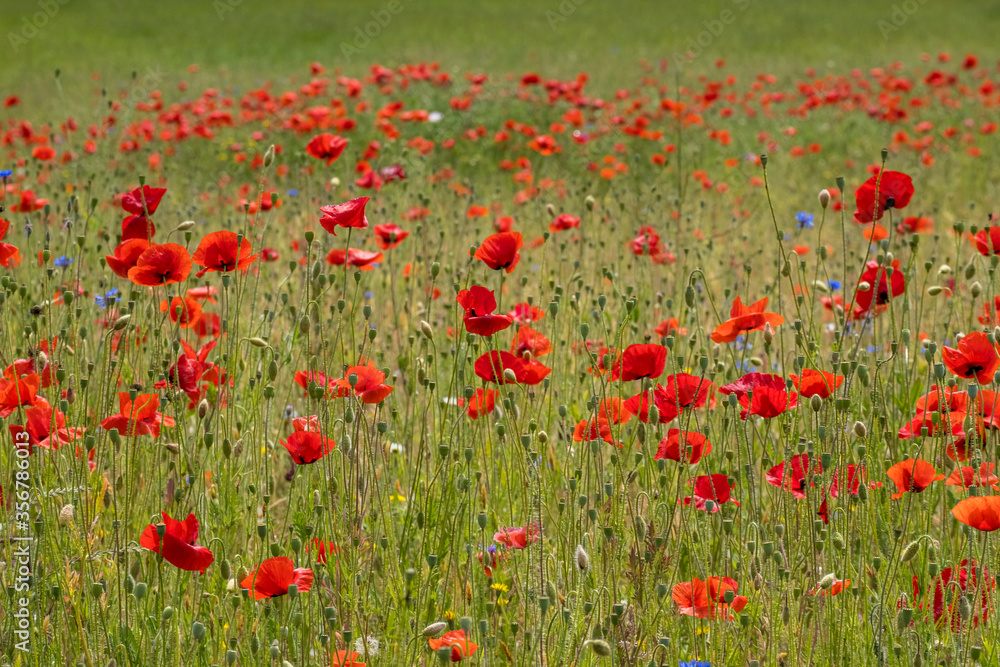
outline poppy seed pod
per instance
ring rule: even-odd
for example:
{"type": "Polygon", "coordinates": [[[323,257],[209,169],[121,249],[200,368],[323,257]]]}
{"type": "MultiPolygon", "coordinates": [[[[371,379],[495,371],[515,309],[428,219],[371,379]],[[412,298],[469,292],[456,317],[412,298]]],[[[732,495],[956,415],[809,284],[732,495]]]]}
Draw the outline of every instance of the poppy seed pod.
{"type": "Polygon", "coordinates": [[[853,428],[855,435],[862,439],[866,438],[867,434],[867,428],[864,423],[860,421],[856,421],[853,428]]]}
{"type": "Polygon", "coordinates": [[[818,196],[819,202],[822,208],[826,209],[830,201],[831,197],[830,191],[824,188],[820,191],[818,196]]]}

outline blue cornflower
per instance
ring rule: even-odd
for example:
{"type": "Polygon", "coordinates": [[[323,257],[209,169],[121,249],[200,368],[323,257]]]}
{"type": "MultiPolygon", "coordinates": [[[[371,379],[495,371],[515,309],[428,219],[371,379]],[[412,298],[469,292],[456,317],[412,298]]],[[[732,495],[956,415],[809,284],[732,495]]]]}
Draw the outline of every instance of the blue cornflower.
{"type": "Polygon", "coordinates": [[[298,194],[298,190],[296,189],[291,189],[286,192],[290,196],[297,196],[298,194]]]}
{"type": "Polygon", "coordinates": [[[784,233],[783,236],[783,240],[786,241],[790,241],[791,239],[791,235],[787,233],[784,233]]]}
{"type": "Polygon", "coordinates": [[[107,308],[108,304],[112,304],[119,301],[121,297],[118,294],[118,288],[112,288],[103,295],[95,295],[95,300],[98,307],[103,310],[107,308]]]}
{"type": "Polygon", "coordinates": [[[806,229],[814,227],[814,217],[812,214],[805,212],[799,212],[795,215],[798,224],[796,225],[801,229],[806,229]]]}
{"type": "Polygon", "coordinates": [[[841,289],[842,285],[839,281],[834,280],[830,280],[829,285],[830,289],[835,291],[841,289]]]}
{"type": "Polygon", "coordinates": [[[369,291],[364,292],[364,296],[366,299],[370,299],[374,296],[373,292],[369,291]]]}
{"type": "Polygon", "coordinates": [[[0,179],[5,179],[11,177],[13,173],[12,170],[6,169],[8,170],[0,170],[0,179]]]}
{"type": "Polygon", "coordinates": [[[692,661],[679,661],[679,667],[711,667],[711,663],[707,661],[696,660],[692,661]]]}
{"type": "Polygon", "coordinates": [[[54,266],[62,268],[68,267],[72,263],[73,259],[67,257],[64,255],[59,257],[54,260],[54,266]]]}

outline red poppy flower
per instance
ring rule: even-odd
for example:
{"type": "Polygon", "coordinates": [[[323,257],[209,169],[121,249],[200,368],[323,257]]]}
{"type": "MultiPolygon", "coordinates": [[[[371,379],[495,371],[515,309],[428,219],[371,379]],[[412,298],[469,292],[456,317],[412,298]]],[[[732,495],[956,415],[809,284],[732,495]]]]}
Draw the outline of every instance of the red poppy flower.
{"type": "Polygon", "coordinates": [[[821,589],[818,583],[810,593],[814,595],[829,596],[837,595],[850,587],[851,579],[845,580],[835,580],[833,584],[827,589],[821,589]]]}
{"type": "Polygon", "coordinates": [[[374,228],[376,244],[383,250],[388,250],[397,247],[403,240],[409,236],[409,232],[402,229],[394,224],[391,223],[387,224],[376,225],[374,228]]]}
{"type": "Polygon", "coordinates": [[[468,402],[466,413],[472,419],[477,419],[488,414],[492,413],[495,407],[495,399],[498,393],[497,390],[477,388],[468,402]]]}
{"type": "Polygon", "coordinates": [[[619,447],[623,446],[614,440],[613,434],[611,430],[611,424],[606,420],[601,419],[593,420],[588,420],[584,419],[579,421],[574,427],[573,442],[590,442],[601,440],[607,443],[619,447]]]}
{"type": "Polygon", "coordinates": [[[540,333],[532,329],[528,326],[523,326],[518,329],[517,334],[512,342],[510,351],[517,356],[524,358],[525,354],[530,354],[530,356],[535,358],[549,354],[552,350],[552,345],[550,340],[540,333]]]}
{"type": "Polygon", "coordinates": [[[324,373],[316,371],[298,371],[293,375],[293,380],[307,392],[303,394],[303,397],[308,397],[308,391],[310,383],[314,383],[320,387],[326,388],[329,382],[332,384],[327,378],[324,373]]]}
{"type": "MultiPolygon", "coordinates": [[[[327,555],[339,554],[339,549],[334,542],[325,540],[319,538],[315,538],[310,542],[316,549],[316,562],[322,564],[327,564],[327,555]]],[[[310,548],[309,543],[307,543],[307,552],[310,548]]]]}
{"type": "Polygon", "coordinates": [[[153,386],[157,389],[171,387],[186,393],[189,398],[189,408],[193,408],[201,395],[200,383],[204,381],[219,385],[221,380],[218,374],[218,369],[213,363],[207,362],[207,357],[211,350],[217,345],[217,341],[210,341],[196,352],[187,342],[182,340],[181,344],[184,350],[177,360],[168,370],[166,379],[157,383],[153,386]]]}
{"type": "Polygon", "coordinates": [[[938,474],[932,464],[920,459],[911,458],[894,465],[886,471],[887,476],[896,484],[898,492],[891,495],[894,500],[901,497],[907,492],[922,492],[934,482],[945,479],[944,474],[938,474]]]}
{"type": "Polygon", "coordinates": [[[881,175],[875,174],[859,187],[855,193],[857,209],[854,214],[855,220],[862,223],[869,223],[882,218],[886,210],[903,208],[909,203],[914,191],[912,180],[909,176],[900,172],[890,171],[883,171],[881,175]],[[879,199],[876,203],[876,190],[879,199]]]}
{"type": "Polygon", "coordinates": [[[485,239],[475,252],[474,257],[484,263],[491,269],[497,270],[504,269],[508,274],[512,272],[520,260],[519,250],[523,247],[523,238],[520,232],[504,232],[491,235],[485,239]]]}
{"type": "Polygon", "coordinates": [[[927,435],[932,436],[942,432],[950,432],[954,435],[964,435],[963,424],[966,414],[963,410],[963,412],[949,412],[947,418],[941,416],[935,417],[935,413],[931,412],[920,413],[907,424],[900,428],[897,436],[903,440],[921,436],[922,429],[927,428],[927,435]]]}
{"type": "Polygon", "coordinates": [[[162,511],[164,534],[161,541],[156,525],[147,525],[140,538],[140,546],[161,555],[165,560],[181,570],[204,573],[214,560],[214,555],[208,548],[195,545],[199,531],[199,524],[193,512],[182,522],[170,517],[167,512],[162,511]]]}
{"type": "Polygon", "coordinates": [[[803,453],[792,457],[789,461],[781,463],[771,468],[765,475],[765,480],[773,486],[787,490],[796,498],[801,499],[806,498],[806,488],[814,487],[813,476],[821,474],[823,470],[820,461],[811,461],[808,453],[803,453]]]}
{"type": "Polygon", "coordinates": [[[13,211],[23,213],[28,213],[37,211],[43,209],[50,201],[43,198],[38,198],[32,190],[23,190],[20,194],[19,201],[9,208],[13,211]]]}
{"type": "Polygon", "coordinates": [[[507,315],[512,318],[514,322],[520,325],[528,324],[539,321],[545,317],[545,312],[536,306],[526,303],[517,303],[511,311],[508,311],[507,315]]]}
{"type": "Polygon", "coordinates": [[[204,268],[196,274],[199,278],[208,272],[220,272],[225,273],[237,270],[245,270],[251,263],[257,259],[258,255],[251,255],[252,250],[250,240],[244,236],[241,240],[237,234],[231,231],[225,230],[206,234],[202,239],[192,258],[192,262],[204,268]]]}
{"type": "Polygon", "coordinates": [[[494,534],[494,541],[503,545],[509,549],[522,549],[527,548],[528,544],[537,542],[540,538],[540,533],[539,526],[535,521],[526,526],[522,526],[506,528],[502,528],[494,534]]]}
{"type": "Polygon", "coordinates": [[[384,383],[387,374],[375,367],[374,362],[362,359],[359,365],[348,366],[344,377],[331,384],[334,397],[340,398],[355,394],[364,404],[378,404],[385,400],[392,392],[394,387],[384,383]],[[352,376],[355,376],[355,385],[351,386],[352,376]]]}
{"type": "Polygon", "coordinates": [[[732,620],[734,616],[733,612],[740,612],[746,605],[749,599],[744,596],[736,595],[730,604],[725,603],[725,593],[731,589],[734,593],[738,590],[738,583],[729,577],[710,577],[705,581],[696,578],[676,584],[672,590],[672,599],[678,606],[680,614],[705,619],[715,619],[732,620]]]}
{"type": "Polygon", "coordinates": [[[360,197],[340,204],[323,206],[319,209],[323,215],[320,219],[320,223],[326,231],[336,236],[337,227],[357,229],[364,229],[368,227],[368,222],[365,211],[366,204],[371,199],[368,197],[360,197]]]}
{"type": "Polygon", "coordinates": [[[465,658],[472,656],[478,648],[478,645],[472,642],[467,638],[464,630],[458,629],[446,633],[439,638],[431,638],[428,640],[429,646],[433,651],[437,651],[443,647],[450,647],[451,651],[450,662],[458,662],[465,658]]]}
{"type": "Polygon", "coordinates": [[[729,319],[716,327],[711,337],[715,343],[729,343],[734,341],[740,336],[753,331],[763,331],[768,323],[774,328],[783,323],[784,319],[780,314],[764,312],[769,298],[766,297],[748,306],[743,305],[741,299],[737,296],[732,305],[729,319]]]}
{"type": "Polygon", "coordinates": [[[333,439],[311,430],[296,430],[285,440],[281,440],[280,444],[285,447],[296,464],[304,465],[314,463],[322,458],[335,448],[335,443],[333,439]]]}
{"type": "MultiPolygon", "coordinates": [[[[653,403],[659,412],[659,423],[668,423],[681,414],[682,408],[678,407],[677,402],[668,400],[668,392],[664,387],[658,384],[653,390],[653,403]]],[[[648,423],[649,399],[649,392],[643,392],[626,400],[624,404],[628,411],[636,415],[643,423],[648,423]]]]}
{"type": "Polygon", "coordinates": [[[11,377],[6,372],[4,377],[0,379],[0,418],[6,418],[20,408],[27,408],[35,403],[40,384],[40,377],[34,373],[20,375],[15,372],[11,377]]]}
{"type": "Polygon", "coordinates": [[[952,514],[958,521],[979,531],[990,532],[1000,529],[1000,496],[973,496],[962,500],[953,507],[952,514]]]}
{"type": "Polygon", "coordinates": [[[844,380],[844,376],[838,375],[821,370],[803,369],[801,376],[793,374],[789,375],[795,387],[802,396],[807,397],[818,396],[823,399],[830,398],[836,389],[840,387],[844,380]]]}
{"type": "Polygon", "coordinates": [[[313,573],[311,569],[305,568],[295,568],[292,560],[287,557],[275,557],[266,560],[239,583],[242,588],[248,589],[251,597],[256,600],[278,597],[287,594],[289,586],[296,585],[299,594],[310,591],[313,580],[313,573]]]}
{"type": "Polygon", "coordinates": [[[861,313],[867,313],[871,307],[873,299],[878,306],[886,306],[892,298],[896,298],[905,292],[905,276],[899,269],[899,260],[893,260],[891,267],[891,278],[887,267],[880,267],[875,259],[866,263],[866,270],[861,276],[860,280],[867,283],[871,287],[864,291],[858,291],[855,298],[855,303],[861,313]],[[876,277],[879,281],[876,286],[876,277]]]}
{"type": "Polygon", "coordinates": [[[50,146],[37,146],[32,151],[32,157],[41,161],[47,161],[56,157],[56,151],[50,146]]]}
{"type": "Polygon", "coordinates": [[[157,188],[146,185],[140,188],[138,187],[122,196],[121,201],[122,208],[127,212],[135,216],[153,215],[157,209],[163,197],[166,192],[166,188],[157,188]]]}
{"type": "Polygon", "coordinates": [[[684,463],[697,464],[704,455],[712,451],[712,444],[705,435],[692,431],[684,431],[685,450],[682,455],[680,448],[681,431],[677,429],[670,429],[666,437],[660,442],[654,460],[666,459],[684,463]]]}
{"type": "Polygon", "coordinates": [[[646,378],[658,378],[663,374],[667,352],[667,348],[658,344],[632,344],[625,349],[620,359],[612,369],[612,380],[629,381],[646,378]]]}
{"type": "Polygon", "coordinates": [[[1000,227],[990,226],[978,231],[971,239],[978,252],[983,256],[1000,255],[1000,227]]]}
{"type": "Polygon", "coordinates": [[[994,374],[1000,366],[1000,358],[997,353],[996,347],[987,339],[987,334],[980,332],[973,332],[965,336],[958,342],[958,350],[947,346],[942,347],[942,355],[944,363],[951,372],[960,377],[969,379],[974,378],[981,384],[990,384],[993,380],[994,374]]]}
{"type": "MultiPolygon", "coordinates": [[[[966,412],[968,408],[968,395],[965,391],[961,391],[951,387],[943,387],[943,391],[934,385],[928,393],[918,399],[915,406],[918,415],[924,412],[966,412]]],[[[979,396],[988,393],[993,395],[993,392],[982,391],[979,396]]]]}
{"type": "MultiPolygon", "coordinates": [[[[9,243],[0,242],[0,266],[7,268],[12,268],[16,267],[20,264],[21,258],[19,248],[9,243]]],[[[6,231],[6,225],[10,223],[5,220],[0,220],[0,225],[4,226],[0,230],[0,239],[2,239],[6,231]]]]}
{"type": "Polygon", "coordinates": [[[995,463],[989,462],[982,462],[977,476],[975,468],[971,466],[963,466],[954,470],[945,481],[946,485],[959,486],[964,490],[974,486],[991,486],[995,490],[999,489],[998,484],[1000,480],[994,473],[995,463]]]}
{"type": "Polygon", "coordinates": [[[836,469],[833,471],[832,480],[829,491],[831,496],[835,498],[839,497],[841,480],[846,481],[846,487],[851,496],[857,496],[859,492],[861,483],[866,483],[871,490],[882,487],[882,482],[866,482],[866,473],[864,465],[848,464],[846,470],[836,469]]]}
{"type": "Polygon", "coordinates": [[[540,384],[551,372],[551,369],[537,361],[533,360],[523,361],[522,371],[517,377],[517,382],[524,385],[533,386],[540,384]]]}
{"type": "Polygon", "coordinates": [[[473,285],[468,289],[461,290],[455,299],[465,311],[463,318],[466,330],[470,333],[482,336],[490,336],[509,327],[512,323],[511,317],[494,313],[497,306],[493,291],[477,285],[473,285]]]}
{"type": "Polygon", "coordinates": [[[338,650],[333,653],[332,667],[366,667],[366,663],[355,660],[360,656],[357,652],[351,651],[338,650]]]}
{"type": "Polygon", "coordinates": [[[656,334],[661,338],[665,338],[674,333],[681,335],[687,335],[687,328],[679,328],[679,323],[677,319],[672,317],[660,322],[655,329],[656,334]]]}
{"type": "Polygon", "coordinates": [[[313,137],[306,146],[306,152],[312,157],[326,161],[328,167],[330,165],[339,158],[345,149],[348,143],[346,139],[329,133],[323,133],[313,137]]]}
{"type": "Polygon", "coordinates": [[[128,240],[139,239],[150,241],[155,234],[156,229],[151,219],[140,215],[131,215],[123,219],[121,241],[123,243],[128,240]]]}
{"type": "Polygon", "coordinates": [[[579,228],[580,222],[580,218],[571,215],[566,212],[555,217],[549,225],[548,230],[553,233],[566,230],[568,229],[579,228]]]}
{"type": "Polygon", "coordinates": [[[113,255],[107,255],[105,258],[107,265],[115,274],[124,279],[128,279],[128,274],[129,270],[136,266],[139,258],[146,249],[150,247],[150,243],[144,238],[135,238],[123,242],[116,247],[113,255]]]}
{"type": "MultiPolygon", "coordinates": [[[[202,306],[198,301],[189,297],[173,297],[170,302],[169,307],[169,314],[172,322],[179,324],[180,328],[192,328],[200,318],[202,313],[202,306]]],[[[168,312],[168,304],[167,300],[162,300],[159,306],[160,312],[168,312]]]]}
{"type": "Polygon", "coordinates": [[[693,504],[697,510],[707,511],[707,501],[713,501],[712,514],[721,511],[721,504],[731,502],[737,506],[741,505],[736,501],[731,499],[731,488],[726,474],[717,474],[699,476],[687,482],[690,486],[693,482],[693,496],[681,498],[678,502],[687,505],[693,504]]]}
{"type": "Polygon", "coordinates": [[[361,271],[371,271],[379,264],[384,261],[384,257],[383,253],[366,251],[355,248],[351,248],[346,251],[343,249],[335,249],[330,251],[326,257],[326,261],[331,265],[340,266],[351,266],[357,268],[361,271]]]}
{"type": "Polygon", "coordinates": [[[192,261],[188,252],[184,247],[174,243],[169,243],[161,245],[150,245],[139,256],[134,267],[129,270],[127,276],[135,284],[145,286],[163,285],[182,282],[187,279],[192,267],[192,261]]]}
{"type": "Polygon", "coordinates": [[[160,397],[158,393],[138,394],[133,401],[128,392],[119,392],[119,400],[120,408],[119,413],[102,420],[101,427],[108,430],[116,427],[121,435],[126,437],[148,435],[158,438],[161,426],[172,427],[176,424],[172,417],[163,414],[158,411],[160,404],[160,397]]]}
{"type": "MultiPolygon", "coordinates": [[[[493,382],[501,385],[509,382],[504,376],[504,370],[512,370],[516,378],[524,376],[525,364],[521,359],[506,351],[491,351],[480,356],[474,364],[474,368],[476,375],[486,382],[493,382]]],[[[515,379],[515,383],[519,381],[515,379]]]]}
{"type": "Polygon", "coordinates": [[[739,397],[739,402],[742,408],[741,418],[745,420],[750,414],[766,418],[774,418],[789,409],[797,407],[798,396],[795,391],[780,390],[767,387],[758,387],[750,394],[745,394],[739,397]]]}
{"type": "Polygon", "coordinates": [[[25,433],[28,443],[33,447],[40,447],[54,450],[83,436],[87,429],[81,428],[67,427],[65,415],[60,411],[54,408],[44,399],[37,396],[32,404],[24,410],[24,425],[14,424],[9,424],[8,428],[14,441],[18,443],[18,434],[25,433]]]}

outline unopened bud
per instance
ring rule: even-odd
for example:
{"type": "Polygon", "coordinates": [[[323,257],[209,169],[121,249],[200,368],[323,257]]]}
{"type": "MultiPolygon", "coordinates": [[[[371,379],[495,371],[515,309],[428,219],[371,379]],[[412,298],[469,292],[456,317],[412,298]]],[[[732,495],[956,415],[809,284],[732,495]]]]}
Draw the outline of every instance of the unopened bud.
{"type": "Polygon", "coordinates": [[[867,435],[867,428],[864,423],[860,421],[856,421],[853,428],[855,435],[860,438],[864,439],[867,435]]]}
{"type": "Polygon", "coordinates": [[[978,298],[982,293],[982,285],[978,280],[972,283],[970,290],[973,298],[978,298]]]}
{"type": "Polygon", "coordinates": [[[60,525],[68,525],[73,522],[75,509],[72,504],[67,504],[59,511],[58,520],[60,525]]]}
{"type": "Polygon", "coordinates": [[[192,220],[188,220],[181,223],[177,226],[176,231],[184,232],[192,229],[196,224],[196,222],[192,220]]]}
{"type": "Polygon", "coordinates": [[[927,292],[928,296],[936,296],[940,294],[943,290],[943,288],[937,285],[928,287],[927,292]]]}
{"type": "Polygon", "coordinates": [[[516,383],[517,380],[515,372],[511,369],[507,368],[509,369],[504,369],[503,374],[504,380],[508,383],[516,383]]]}
{"type": "Polygon", "coordinates": [[[815,412],[819,412],[822,407],[822,400],[819,395],[813,395],[810,399],[810,405],[811,409],[815,412]]]}
{"type": "Polygon", "coordinates": [[[828,205],[830,201],[831,197],[830,191],[824,188],[819,193],[818,197],[820,205],[825,209],[828,205]]]}
{"type": "Polygon", "coordinates": [[[131,314],[127,314],[120,317],[114,322],[113,326],[113,330],[118,331],[125,329],[128,325],[131,319],[131,314]]]}
{"type": "Polygon", "coordinates": [[[598,657],[607,657],[611,655],[611,648],[609,644],[602,640],[588,640],[586,643],[598,657]]]}
{"type": "Polygon", "coordinates": [[[589,556],[584,548],[578,544],[575,554],[578,568],[582,571],[586,571],[589,566],[589,556]]]}
{"type": "Polygon", "coordinates": [[[819,583],[820,589],[825,590],[831,588],[836,581],[837,581],[835,573],[830,573],[825,576],[821,579],[819,583]]]}
{"type": "Polygon", "coordinates": [[[900,561],[905,563],[911,561],[916,556],[919,549],[919,541],[915,540],[907,545],[901,554],[900,561]]]}
{"type": "Polygon", "coordinates": [[[207,399],[202,399],[198,405],[198,415],[199,419],[204,419],[209,409],[209,404],[207,399]]]}
{"type": "Polygon", "coordinates": [[[427,626],[423,629],[422,634],[425,637],[433,637],[441,633],[448,627],[446,622],[438,621],[427,626]]]}
{"type": "Polygon", "coordinates": [[[765,325],[763,334],[764,338],[766,344],[770,345],[773,339],[774,335],[774,331],[769,321],[765,325]]]}
{"type": "Polygon", "coordinates": [[[273,162],[275,155],[275,147],[272,143],[266,151],[263,159],[263,163],[265,168],[270,166],[273,162]]]}
{"type": "Polygon", "coordinates": [[[546,205],[546,210],[550,217],[555,217],[555,214],[556,215],[554,206],[550,203],[546,205]]]}
{"type": "Polygon", "coordinates": [[[419,326],[421,333],[428,339],[433,339],[433,330],[430,324],[424,320],[420,320],[419,326]]]}
{"type": "Polygon", "coordinates": [[[596,202],[593,196],[589,195],[585,198],[585,205],[588,211],[593,211],[596,202]]]}
{"type": "Polygon", "coordinates": [[[871,290],[871,284],[866,281],[861,281],[858,286],[857,291],[860,292],[867,292],[871,290]]]}
{"type": "Polygon", "coordinates": [[[253,337],[248,340],[254,347],[260,348],[264,348],[268,346],[267,342],[261,338],[257,337],[253,337]]]}

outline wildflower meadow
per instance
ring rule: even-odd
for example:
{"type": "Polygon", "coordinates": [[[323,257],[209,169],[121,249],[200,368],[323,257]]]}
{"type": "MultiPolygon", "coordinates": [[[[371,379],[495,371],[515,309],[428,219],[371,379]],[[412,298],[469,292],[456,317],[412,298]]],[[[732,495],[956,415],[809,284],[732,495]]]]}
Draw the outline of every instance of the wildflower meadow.
{"type": "MultiPolygon", "coordinates": [[[[434,30],[438,10],[402,0],[369,7],[323,38],[296,1],[287,7],[288,28],[249,1],[221,0],[154,20],[94,7],[101,21],[135,25],[136,52],[87,22],[85,5],[52,0],[10,10],[0,127],[0,665],[519,665],[724,666],[998,665],[1000,461],[1000,61],[988,9],[949,28],[949,8],[921,2],[863,9],[864,33],[842,46],[796,34],[796,9],[741,0],[687,8],[687,28],[656,41],[637,6],[624,55],[597,36],[590,52],[574,33],[618,12],[596,0],[570,0],[535,9],[455,8],[470,32],[434,30]],[[159,20],[179,31],[176,51],[163,41],[156,67],[141,42],[159,20]],[[772,68],[748,25],[792,39],[772,68]],[[254,39],[264,55],[288,48],[255,70],[254,39]],[[556,50],[516,32],[527,24],[556,50]],[[416,46],[414,25],[434,36],[416,46]]],[[[830,17],[838,31],[859,20],[830,17]]]]}

